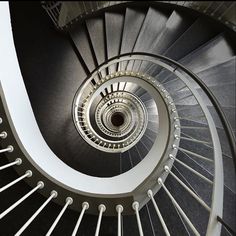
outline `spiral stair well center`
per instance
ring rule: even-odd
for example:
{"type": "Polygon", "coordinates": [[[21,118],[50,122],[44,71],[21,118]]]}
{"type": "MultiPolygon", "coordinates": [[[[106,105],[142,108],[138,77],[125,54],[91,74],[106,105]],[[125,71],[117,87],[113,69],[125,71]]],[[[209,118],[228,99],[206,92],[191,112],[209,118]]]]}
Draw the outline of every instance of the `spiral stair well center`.
{"type": "Polygon", "coordinates": [[[236,235],[236,149],[235,145],[236,85],[236,2],[197,1],[193,2],[181,1],[116,1],[112,2],[104,1],[44,1],[40,2],[0,2],[0,96],[0,235],[7,236],[33,235],[80,236],[116,236],[137,235],[142,236],[173,235],[188,236],[192,235],[223,236],[236,235]]]}

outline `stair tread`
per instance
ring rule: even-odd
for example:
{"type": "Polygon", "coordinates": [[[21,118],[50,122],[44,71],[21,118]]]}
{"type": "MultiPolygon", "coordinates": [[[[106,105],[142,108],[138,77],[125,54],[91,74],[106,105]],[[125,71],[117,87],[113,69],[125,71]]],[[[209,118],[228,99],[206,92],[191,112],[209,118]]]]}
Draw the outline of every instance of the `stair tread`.
{"type": "MultiPolygon", "coordinates": [[[[209,214],[191,195],[179,184],[177,180],[175,180],[172,176],[168,176],[168,182],[166,179],[166,186],[181,208],[185,213],[194,226],[198,231],[201,235],[205,235],[207,227],[209,214]]],[[[189,228],[188,226],[187,229],[191,232],[193,232],[189,228]]]]}
{"type": "MultiPolygon", "coordinates": [[[[163,218],[170,233],[170,235],[176,235],[189,236],[188,232],[186,230],[185,226],[184,226],[182,221],[177,212],[170,199],[163,189],[162,187],[156,195],[155,194],[155,199],[156,201],[163,218]],[[173,226],[174,224],[174,228],[173,226]]],[[[159,227],[162,228],[161,224],[159,227]]]]}
{"type": "Polygon", "coordinates": [[[208,24],[205,20],[204,18],[199,18],[174,42],[164,54],[166,57],[170,57],[171,59],[178,60],[188,54],[195,49],[199,47],[211,39],[219,33],[220,31],[213,27],[208,26],[208,24]]]}
{"type": "MultiPolygon", "coordinates": [[[[235,116],[236,118],[236,113],[235,109],[233,109],[230,107],[221,107],[227,118],[230,124],[234,131],[235,133],[236,129],[236,123],[235,116]]],[[[215,110],[214,107],[210,106],[208,106],[208,110],[210,111],[215,123],[216,123],[217,128],[218,127],[223,128],[223,127],[215,110]]]]}
{"type": "Polygon", "coordinates": [[[179,62],[192,71],[196,73],[197,72],[202,70],[212,65],[218,64],[226,60],[229,60],[234,54],[233,50],[224,34],[220,34],[214,38],[190,53],[186,56],[183,58],[179,60],[179,62]]]}
{"type": "Polygon", "coordinates": [[[222,85],[227,84],[231,84],[235,83],[235,74],[236,58],[235,56],[217,65],[214,65],[211,67],[203,70],[197,73],[198,77],[209,87],[210,86],[222,85]],[[222,76],[224,76],[223,78],[222,80],[222,76]]]}
{"type": "Polygon", "coordinates": [[[134,51],[139,52],[145,52],[149,50],[152,46],[155,39],[160,33],[163,29],[168,18],[168,16],[154,8],[150,7],[148,11],[144,21],[141,29],[134,47],[134,51]]]}
{"type": "MultiPolygon", "coordinates": [[[[235,98],[236,89],[236,85],[235,83],[233,84],[224,84],[223,86],[218,85],[210,86],[210,89],[211,91],[217,99],[221,106],[230,108],[235,109],[236,105],[236,100],[231,98],[235,98]],[[226,92],[227,90],[227,94],[226,92]]],[[[203,97],[204,101],[207,106],[211,106],[211,102],[206,98],[205,97],[205,93],[201,90],[203,89],[197,89],[199,94],[203,97]]]]}
{"type": "Polygon", "coordinates": [[[235,226],[236,218],[236,195],[228,189],[229,188],[224,187],[224,194],[223,211],[223,218],[228,225],[234,230],[234,233],[236,230],[236,224],[235,226]]]}
{"type": "Polygon", "coordinates": [[[166,23],[165,27],[158,38],[157,38],[155,43],[153,44],[153,48],[149,51],[156,54],[161,54],[167,50],[175,41],[177,39],[189,28],[192,23],[192,19],[189,17],[176,11],[173,11],[166,23]]]}
{"type": "Polygon", "coordinates": [[[130,155],[129,151],[127,151],[121,154],[121,159],[122,157],[121,161],[122,165],[121,163],[122,173],[123,173],[131,169],[133,165],[130,155]]]}
{"type": "Polygon", "coordinates": [[[88,30],[92,43],[94,50],[98,63],[98,64],[102,64],[106,59],[105,51],[106,52],[105,38],[104,19],[101,17],[94,17],[96,18],[87,19],[86,22],[88,30]]]}
{"type": "MultiPolygon", "coordinates": [[[[192,23],[193,19],[186,15],[178,13],[178,12],[174,10],[167,20],[165,25],[163,29],[158,36],[159,37],[155,37],[155,40],[152,45],[148,52],[161,55],[189,28],[192,23]]],[[[159,72],[161,69],[161,67],[155,68],[150,68],[149,62],[145,62],[139,70],[144,71],[148,69],[151,74],[153,73],[153,69],[157,71],[155,73],[159,72]]]]}
{"type": "MultiPolygon", "coordinates": [[[[127,8],[126,11],[124,25],[122,40],[121,50],[121,54],[131,52],[133,51],[134,47],[140,31],[144,22],[146,15],[146,13],[142,11],[135,9],[127,8]]],[[[130,65],[131,64],[126,61],[122,61],[124,62],[121,62],[121,70],[129,70],[130,65]],[[129,67],[128,65],[129,63],[129,67]]]]}
{"type": "MultiPolygon", "coordinates": [[[[175,166],[185,179],[187,179],[189,184],[193,187],[200,197],[209,205],[211,204],[211,198],[212,186],[208,183],[186,168],[176,161],[174,164],[175,166]]],[[[205,168],[198,164],[198,161],[197,161],[190,156],[190,158],[184,154],[182,153],[178,153],[177,159],[181,161],[199,173],[211,180],[213,180],[213,176],[205,170],[205,168]]]]}
{"type": "Polygon", "coordinates": [[[120,54],[120,49],[122,36],[124,20],[124,15],[121,13],[106,12],[105,15],[106,35],[107,49],[107,53],[108,59],[109,59],[120,54]]]}
{"type": "Polygon", "coordinates": [[[132,52],[133,48],[144,20],[145,18],[145,12],[135,9],[127,8],[126,10],[124,26],[122,41],[121,50],[121,54],[132,52]]]}
{"type": "Polygon", "coordinates": [[[92,55],[93,55],[92,50],[89,44],[89,41],[87,33],[85,27],[84,27],[80,25],[74,29],[71,32],[70,30],[70,34],[82,58],[90,71],[90,72],[92,71],[96,68],[96,64],[94,59],[92,55]]]}

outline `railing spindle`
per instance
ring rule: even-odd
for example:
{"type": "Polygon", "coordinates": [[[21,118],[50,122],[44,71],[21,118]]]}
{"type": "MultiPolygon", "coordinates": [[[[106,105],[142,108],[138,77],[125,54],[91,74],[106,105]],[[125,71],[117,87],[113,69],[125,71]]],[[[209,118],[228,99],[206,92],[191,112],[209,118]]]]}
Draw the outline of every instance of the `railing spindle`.
{"type": "Polygon", "coordinates": [[[121,205],[117,205],[116,208],[116,210],[118,214],[118,231],[117,235],[120,236],[122,235],[121,230],[122,230],[121,223],[121,214],[123,211],[123,206],[121,205]]]}
{"type": "Polygon", "coordinates": [[[71,197],[67,197],[66,199],[66,203],[55,220],[50,228],[47,233],[46,236],[50,236],[53,231],[55,228],[57,224],[66,210],[68,206],[72,204],[73,203],[73,199],[71,197]]]}
{"type": "Polygon", "coordinates": [[[20,158],[17,158],[15,161],[5,165],[1,166],[0,169],[1,170],[8,168],[15,165],[21,165],[22,161],[20,158]]]}
{"type": "Polygon", "coordinates": [[[133,202],[132,207],[134,210],[136,215],[137,225],[138,223],[139,234],[140,236],[144,236],[141,222],[139,212],[139,204],[136,200],[135,202],[133,202]]]}
{"type": "Polygon", "coordinates": [[[165,166],[164,168],[166,172],[169,172],[177,181],[180,185],[184,187],[185,190],[191,194],[191,196],[195,198],[195,200],[197,200],[206,210],[210,212],[211,209],[210,208],[199,196],[195,193],[186,185],[170,170],[168,166],[165,166]]]}
{"type": "Polygon", "coordinates": [[[189,219],[182,209],[174,198],[164,184],[161,178],[158,178],[158,184],[161,185],[167,194],[169,198],[170,198],[172,203],[177,209],[182,216],[193,232],[196,236],[200,236],[200,234],[189,219]]]}
{"type": "Polygon", "coordinates": [[[53,190],[50,195],[50,196],[41,206],[29,219],[19,230],[15,235],[16,236],[20,236],[24,231],[32,222],[38,215],[46,206],[52,199],[57,197],[57,195],[58,195],[56,191],[53,190]]]}
{"type": "Polygon", "coordinates": [[[9,145],[8,147],[0,150],[0,153],[8,152],[12,152],[14,149],[12,145],[9,145]]]}
{"type": "Polygon", "coordinates": [[[76,236],[76,234],[78,230],[84,214],[85,212],[89,207],[89,203],[87,202],[83,202],[82,205],[82,210],[76,224],[72,234],[72,236],[76,236]]]}
{"type": "Polygon", "coordinates": [[[99,212],[99,215],[96,229],[95,236],[99,236],[100,227],[103,213],[107,210],[106,209],[105,205],[101,204],[100,204],[98,208],[99,212]]]}
{"type": "Polygon", "coordinates": [[[153,204],[155,209],[160,221],[166,235],[166,236],[170,236],[169,230],[168,229],[162,216],[155,200],[153,196],[153,194],[152,190],[148,190],[147,194],[148,196],[151,200],[153,204]]]}
{"type": "Polygon", "coordinates": [[[39,181],[36,187],[31,190],[31,191],[26,194],[16,202],[13,204],[8,208],[0,214],[0,219],[1,219],[10,212],[16,207],[19,205],[26,199],[39,189],[43,188],[44,187],[44,183],[41,181],[39,181]]]}
{"type": "Polygon", "coordinates": [[[32,175],[32,171],[28,170],[29,171],[26,171],[24,175],[23,175],[11,182],[4,186],[0,188],[0,193],[4,191],[20,181],[27,177],[31,177],[32,175]]]}

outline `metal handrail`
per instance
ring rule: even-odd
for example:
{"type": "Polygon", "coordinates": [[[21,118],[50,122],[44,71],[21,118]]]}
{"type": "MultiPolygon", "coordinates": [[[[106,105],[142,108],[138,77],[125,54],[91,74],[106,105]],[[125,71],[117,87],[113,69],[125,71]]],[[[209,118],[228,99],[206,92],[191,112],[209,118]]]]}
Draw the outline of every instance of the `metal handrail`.
{"type": "MultiPolygon", "coordinates": [[[[156,59],[160,59],[168,62],[175,65],[173,69],[174,74],[179,68],[183,70],[184,72],[192,78],[189,74],[187,69],[180,64],[170,59],[163,56],[146,53],[134,52],[136,53],[129,53],[121,55],[114,57],[103,63],[100,67],[101,68],[104,66],[109,66],[109,62],[115,63],[119,63],[120,59],[122,59],[122,57],[126,57],[129,58],[125,60],[127,60],[131,59],[132,60],[136,60],[136,58],[132,58],[132,56],[136,55],[140,56],[141,55],[155,58],[156,59]],[[183,67],[185,70],[182,69],[183,67]]],[[[44,207],[46,204],[46,202],[44,206],[43,204],[39,209],[23,226],[17,233],[16,235],[20,235],[28,226],[34,219],[37,215],[44,207]]],[[[100,228],[100,224],[102,219],[102,213],[106,210],[102,209],[104,210],[99,209],[100,211],[97,226],[96,234],[97,236],[100,228]]],[[[142,235],[142,228],[138,213],[138,208],[136,207],[133,209],[135,210],[140,231],[140,235],[142,235]]],[[[189,224],[196,235],[199,235],[197,230],[195,228],[189,220],[189,223],[189,224]]],[[[59,217],[54,221],[56,222],[51,229],[50,233],[54,228],[59,219],[59,217]]],[[[225,225],[227,225],[220,217],[216,215],[217,219],[221,219],[221,223],[225,225]]],[[[59,216],[61,217],[61,216],[64,212],[65,208],[66,210],[67,204],[63,209],[59,216]]],[[[90,74],[96,73],[100,69],[96,69],[90,74]]],[[[188,220],[188,219],[183,211],[182,213],[187,220],[188,220]]],[[[174,204],[178,207],[178,202],[174,204]]],[[[169,192],[169,196],[171,197],[171,195],[169,192]]],[[[48,200],[48,202],[52,199],[48,200]]],[[[214,99],[216,99],[215,96],[214,99]]],[[[165,187],[164,184],[163,187],[165,187]]],[[[167,189],[164,190],[167,191],[167,189]]]]}
{"type": "MultiPolygon", "coordinates": [[[[163,56],[151,54],[149,53],[141,53],[135,52],[137,53],[129,53],[117,56],[111,59],[104,63],[103,64],[105,65],[109,63],[109,61],[114,60],[123,56],[127,56],[140,55],[150,56],[156,58],[162,59],[173,64],[177,66],[192,78],[194,79],[194,77],[195,75],[190,71],[189,70],[190,74],[188,73],[188,69],[187,69],[180,64],[170,59],[163,56]],[[191,76],[191,74],[194,75],[194,76],[191,76]],[[185,70],[182,69],[184,68],[185,70]]],[[[35,218],[51,199],[51,198],[56,197],[56,195],[58,194],[54,193],[48,199],[35,213],[18,232],[17,235],[20,235],[28,226],[33,220],[35,218]]],[[[212,93],[213,98],[212,98],[213,100],[216,99],[212,93]]],[[[227,118],[224,116],[223,115],[223,119],[225,118],[227,122],[227,118]]],[[[230,126],[228,127],[226,123],[226,128],[231,128],[230,126]]],[[[101,219],[103,211],[99,211],[101,212],[101,219]]],[[[220,109],[221,109],[219,102],[218,104],[220,109]]],[[[196,76],[199,81],[201,80],[196,76]]],[[[220,110],[218,111],[222,112],[224,111],[220,110]]],[[[100,220],[98,225],[100,226],[100,220]]],[[[96,70],[97,69],[93,70],[96,71],[96,70]]],[[[207,89],[209,88],[207,87],[206,87],[207,89]]],[[[135,209],[137,209],[136,206],[135,209]]],[[[206,86],[204,83],[203,84],[206,86]]],[[[217,99],[216,101],[218,102],[217,99]]],[[[215,106],[214,103],[213,105],[215,106]]],[[[103,210],[105,211],[104,208],[103,210]]],[[[137,214],[138,216],[138,211],[137,214]]],[[[196,80],[195,82],[197,82],[196,80]]]]}

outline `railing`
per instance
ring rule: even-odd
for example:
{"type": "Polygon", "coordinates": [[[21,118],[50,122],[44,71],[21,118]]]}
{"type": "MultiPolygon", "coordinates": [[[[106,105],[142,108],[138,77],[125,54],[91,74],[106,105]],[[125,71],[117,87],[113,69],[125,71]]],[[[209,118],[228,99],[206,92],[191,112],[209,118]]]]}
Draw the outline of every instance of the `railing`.
{"type": "MultiPolygon", "coordinates": [[[[67,27],[85,16],[99,10],[101,10],[111,6],[122,4],[128,4],[133,2],[131,1],[80,1],[74,2],[52,1],[48,1],[50,2],[43,1],[42,4],[43,7],[47,12],[56,27],[61,30],[66,30],[67,27]]],[[[236,18],[235,20],[236,3],[233,1],[218,1],[220,2],[212,1],[159,1],[155,3],[170,4],[188,8],[195,10],[211,17],[221,22],[230,28],[236,31],[236,18]]]]}
{"type": "MultiPolygon", "coordinates": [[[[119,73],[121,71],[125,76],[128,71],[129,76],[137,77],[143,74],[147,81],[154,86],[158,87],[163,86],[159,92],[165,102],[174,124],[175,130],[170,136],[175,140],[186,140],[196,143],[200,143],[207,146],[212,145],[213,153],[212,159],[181,147],[174,143],[168,151],[168,160],[165,160],[164,168],[160,170],[161,174],[156,179],[156,184],[145,190],[146,198],[152,202],[160,221],[166,235],[170,235],[169,230],[154,198],[157,191],[154,187],[162,188],[170,199],[174,207],[176,207],[183,218],[195,235],[200,235],[196,228],[168,188],[165,183],[165,179],[168,173],[168,178],[174,178],[196,201],[200,203],[207,212],[210,213],[207,231],[207,235],[219,235],[220,228],[216,221],[216,219],[226,225],[222,219],[223,183],[222,156],[218,134],[213,120],[201,97],[194,89],[192,82],[197,83],[208,96],[208,97],[217,111],[227,135],[228,141],[231,146],[232,157],[235,157],[235,142],[232,130],[225,117],[216,99],[212,94],[207,87],[197,76],[177,62],[163,56],[137,52],[129,54],[120,55],[105,62],[92,72],[89,78],[93,77],[110,67],[112,68],[115,63],[119,73]],[[188,118],[179,116],[181,108],[172,108],[173,101],[170,97],[174,93],[167,93],[167,89],[168,78],[175,79],[183,84],[178,90],[187,89],[191,95],[174,99],[177,103],[191,96],[200,108],[202,112],[201,114],[206,120],[206,128],[210,130],[211,137],[211,141],[200,140],[186,135],[183,130],[187,129],[191,129],[191,126],[181,126],[177,121],[188,118]],[[210,206],[182,181],[176,176],[171,168],[173,163],[178,163],[196,175],[212,187],[212,202],[210,206]],[[213,181],[192,168],[176,157],[176,151],[184,153],[187,157],[190,154],[200,159],[214,164],[214,177],[213,181]],[[159,66],[170,73],[163,81],[157,81],[153,76],[149,76],[141,69],[145,63],[150,63],[150,69],[153,66],[159,66]],[[181,135],[175,133],[180,129],[181,135]],[[170,78],[173,74],[175,78],[170,78]]],[[[33,189],[22,197],[0,214],[0,220],[34,193],[44,187],[44,182],[49,181],[62,191],[66,191],[68,196],[63,203],[63,207],[59,214],[46,234],[50,236],[64,213],[73,202],[78,202],[77,196],[78,192],[74,193],[72,188],[66,186],[66,182],[58,181],[57,176],[51,176],[41,166],[37,166],[33,161],[29,162],[28,158],[34,158],[29,156],[30,149],[26,151],[28,144],[33,140],[29,140],[25,136],[26,128],[21,135],[22,129],[16,129],[22,126],[22,122],[18,122],[11,117],[19,118],[14,113],[16,104],[11,103],[12,91],[11,85],[15,84],[19,90],[24,92],[15,95],[23,96],[27,95],[22,84],[18,84],[21,78],[19,74],[16,54],[6,54],[3,60],[0,54],[0,62],[4,65],[9,63],[14,65],[17,73],[1,71],[1,96],[3,100],[6,115],[3,119],[5,124],[8,123],[8,130],[3,131],[1,138],[5,139],[5,143],[15,142],[17,146],[8,145],[4,148],[0,150],[0,153],[6,153],[10,160],[16,151],[22,150],[22,159],[17,159],[1,167],[2,169],[13,167],[19,172],[24,170],[23,174],[18,178],[0,188],[0,192],[4,191],[18,183],[19,181],[28,179],[36,181],[34,178],[34,171],[38,171],[41,175],[42,180],[33,185],[33,189]],[[19,169],[27,162],[31,164],[32,170],[19,169]],[[8,83],[8,80],[14,81],[17,83],[8,83]],[[15,64],[12,61],[12,57],[16,59],[15,64]],[[14,136],[15,140],[9,138],[14,136]]],[[[77,232],[83,217],[84,213],[92,208],[96,209],[98,218],[95,235],[99,235],[102,218],[110,204],[89,204],[94,202],[87,195],[88,201],[83,202],[81,212],[74,228],[73,235],[77,232]]],[[[52,189],[51,193],[43,193],[48,197],[45,201],[19,230],[15,235],[20,236],[25,230],[34,220],[43,209],[54,199],[58,198],[58,192],[52,189]]],[[[143,232],[139,211],[144,202],[133,199],[132,206],[134,213],[136,216],[139,233],[142,236],[143,232]]],[[[119,204],[114,207],[117,214],[118,235],[121,235],[121,215],[125,211],[124,206],[119,204]]],[[[38,141],[42,141],[36,136],[40,135],[33,124],[31,130],[36,130],[33,137],[38,141]]],[[[5,44],[6,48],[14,51],[13,42],[5,44]]],[[[37,153],[40,153],[40,148],[36,144],[37,153]]],[[[25,109],[24,111],[31,114],[32,110],[25,109]]],[[[27,103],[24,107],[30,104],[25,97],[27,103]]],[[[8,24],[10,29],[10,17],[8,24]]],[[[9,30],[5,32],[9,35],[9,30]]],[[[0,29],[3,27],[0,23],[0,29]]],[[[108,80],[113,79],[110,76],[108,80]]],[[[117,75],[115,71],[113,75],[117,75]]],[[[121,72],[118,76],[122,76],[121,72]]],[[[9,11],[7,15],[9,18],[9,11]]]]}
{"type": "MultiPolygon", "coordinates": [[[[175,135],[174,133],[174,139],[182,139],[205,145],[213,145],[214,159],[209,158],[177,146],[178,145],[172,145],[172,150],[179,150],[187,155],[190,154],[205,161],[214,163],[215,167],[214,180],[209,179],[181,161],[171,153],[169,155],[169,159],[163,169],[163,174],[158,178],[157,183],[160,187],[162,187],[173,204],[178,210],[195,235],[201,235],[198,231],[164,183],[165,173],[169,173],[184,189],[210,213],[207,235],[217,235],[219,232],[219,227],[214,223],[217,216],[221,217],[222,211],[222,205],[223,171],[221,168],[222,157],[217,132],[209,112],[206,108],[199,95],[193,90],[191,84],[181,72],[182,71],[186,72],[190,78],[194,79],[198,78],[194,76],[178,63],[174,62],[169,59],[162,56],[143,53],[133,53],[131,54],[127,54],[116,57],[103,64],[96,70],[92,73],[91,77],[93,79],[95,74],[100,73],[110,67],[112,68],[118,64],[120,68],[125,65],[125,71],[134,71],[129,75],[134,76],[138,73],[143,73],[140,69],[142,63],[149,63],[160,66],[176,76],[177,76],[176,80],[180,80],[183,84],[179,90],[184,89],[188,89],[199,104],[207,121],[207,127],[210,131],[212,139],[212,143],[208,141],[200,140],[190,137],[175,135]],[[183,166],[213,187],[212,202],[211,207],[205,202],[192,190],[185,184],[172,172],[170,167],[172,162],[176,162],[183,166]],[[137,70],[134,68],[140,68],[137,70]]],[[[24,231],[51,200],[57,197],[57,193],[54,191],[41,207],[35,212],[16,234],[17,235],[21,235],[24,231]]],[[[169,231],[158,207],[154,199],[154,195],[153,190],[149,189],[146,194],[148,198],[152,201],[163,228],[168,236],[169,231]]],[[[50,235],[68,206],[73,202],[72,198],[67,198],[64,206],[49,230],[47,235],[50,235]]],[[[35,191],[43,187],[42,181],[33,190],[2,213],[1,216],[3,217],[18,205],[35,191]]],[[[140,202],[135,201],[132,206],[136,216],[140,235],[143,235],[142,223],[139,214],[140,206],[140,202]]],[[[103,214],[106,210],[106,205],[100,204],[98,207],[98,220],[95,235],[99,235],[100,227],[103,214]]],[[[82,211],[76,224],[74,231],[76,233],[78,229],[84,213],[88,209],[89,205],[83,202],[82,211]]],[[[173,94],[167,95],[165,89],[161,89],[161,92],[167,103],[171,108],[173,104],[173,101],[168,101],[173,94]]],[[[121,231],[121,223],[120,219],[123,206],[116,206],[118,220],[119,232],[121,231]]],[[[16,180],[6,186],[10,186],[27,177],[31,177],[32,173],[29,171],[16,180]]],[[[180,120],[185,118],[177,115],[175,109],[171,109],[174,120],[180,120]]],[[[175,130],[181,129],[181,133],[185,134],[183,130],[191,128],[187,126],[176,125],[175,130]]],[[[173,100],[177,103],[191,96],[188,94],[187,96],[175,99],[173,100]]],[[[165,86],[168,81],[166,79],[160,82],[165,86]]],[[[150,76],[150,82],[156,83],[150,76]]],[[[6,153],[13,149],[7,148],[6,153]]],[[[115,78],[112,75],[109,79],[115,78]]]]}

